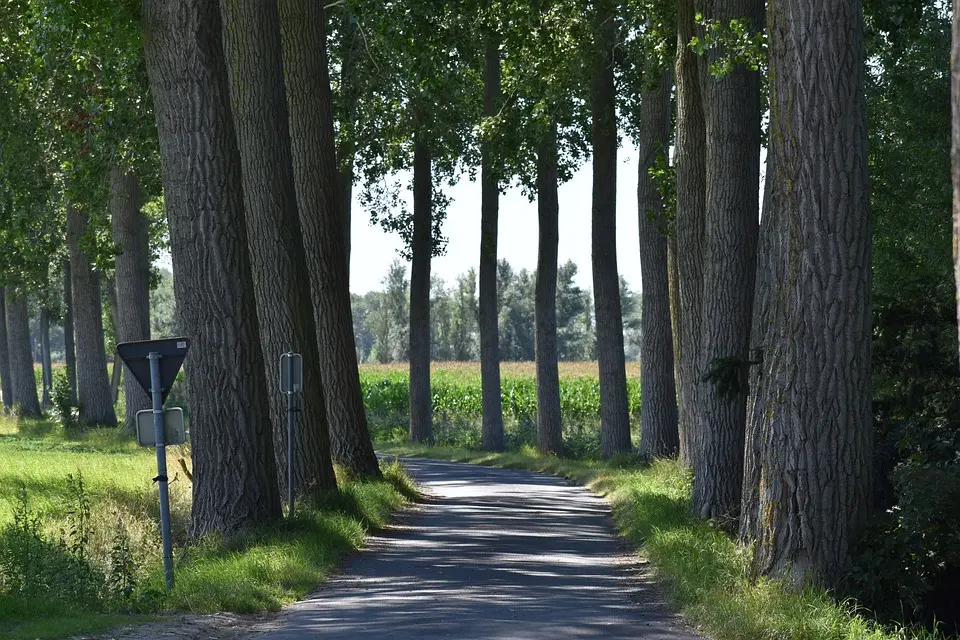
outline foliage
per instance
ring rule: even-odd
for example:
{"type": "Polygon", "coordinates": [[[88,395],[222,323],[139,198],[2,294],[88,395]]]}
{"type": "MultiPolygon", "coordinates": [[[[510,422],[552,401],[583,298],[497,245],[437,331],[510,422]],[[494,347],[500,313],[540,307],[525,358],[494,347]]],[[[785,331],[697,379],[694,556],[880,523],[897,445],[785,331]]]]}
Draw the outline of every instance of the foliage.
{"type": "Polygon", "coordinates": [[[700,56],[713,49],[720,52],[716,59],[710,61],[709,71],[716,78],[720,78],[732,72],[737,65],[743,65],[754,72],[766,68],[767,54],[767,39],[765,30],[756,30],[744,19],[732,19],[726,24],[698,13],[694,18],[703,35],[694,37],[688,45],[700,56]]]}
{"type": "Polygon", "coordinates": [[[77,409],[73,404],[70,382],[66,370],[61,369],[54,372],[53,380],[52,395],[51,393],[53,419],[65,432],[75,431],[79,426],[77,409]]]}

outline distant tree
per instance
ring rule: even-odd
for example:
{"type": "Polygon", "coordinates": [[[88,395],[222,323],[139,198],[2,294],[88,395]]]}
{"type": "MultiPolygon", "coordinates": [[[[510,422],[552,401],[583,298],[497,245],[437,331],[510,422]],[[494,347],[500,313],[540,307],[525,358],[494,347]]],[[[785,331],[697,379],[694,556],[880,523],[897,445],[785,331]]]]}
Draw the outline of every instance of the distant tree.
{"type": "Polygon", "coordinates": [[[592,303],[590,295],[575,284],[573,280],[578,271],[577,265],[569,260],[558,268],[557,299],[557,345],[559,359],[563,361],[580,361],[593,359],[595,336],[593,330],[591,309],[592,303]]]}
{"type": "Polygon", "coordinates": [[[376,296],[378,292],[371,292],[366,295],[351,294],[351,303],[355,341],[358,362],[362,363],[369,361],[373,347],[373,334],[368,324],[372,298],[376,296]]]}
{"type": "Polygon", "coordinates": [[[454,359],[458,361],[470,361],[478,358],[478,318],[477,285],[476,271],[472,268],[466,273],[458,276],[456,287],[453,291],[452,332],[451,344],[454,359]]]}
{"type": "Polygon", "coordinates": [[[444,282],[441,278],[434,276],[432,280],[431,293],[431,359],[435,361],[449,361],[454,359],[453,350],[453,300],[444,282]]]}
{"type": "Polygon", "coordinates": [[[534,315],[534,295],[535,277],[525,270],[515,271],[506,260],[499,260],[498,267],[499,294],[501,349],[503,359],[509,361],[530,361],[535,358],[534,315]]]}
{"type": "Polygon", "coordinates": [[[177,320],[177,311],[174,290],[173,275],[168,269],[159,269],[157,273],[157,286],[150,292],[151,322],[151,334],[158,338],[169,337],[179,335],[177,320]]]}

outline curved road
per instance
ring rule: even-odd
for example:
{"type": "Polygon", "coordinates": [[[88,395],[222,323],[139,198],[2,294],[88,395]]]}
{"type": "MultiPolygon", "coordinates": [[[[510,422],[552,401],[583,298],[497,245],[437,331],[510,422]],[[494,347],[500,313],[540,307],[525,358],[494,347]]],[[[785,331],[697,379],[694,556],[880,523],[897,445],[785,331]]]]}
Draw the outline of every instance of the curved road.
{"type": "Polygon", "coordinates": [[[614,532],[605,503],[585,489],[567,484],[563,479],[528,472],[411,458],[402,462],[429,497],[422,505],[403,514],[389,532],[369,538],[369,547],[346,564],[341,575],[333,578],[310,597],[289,607],[258,640],[281,640],[390,638],[400,640],[432,638],[475,639],[559,640],[570,638],[697,640],[665,607],[659,595],[614,532]]]}

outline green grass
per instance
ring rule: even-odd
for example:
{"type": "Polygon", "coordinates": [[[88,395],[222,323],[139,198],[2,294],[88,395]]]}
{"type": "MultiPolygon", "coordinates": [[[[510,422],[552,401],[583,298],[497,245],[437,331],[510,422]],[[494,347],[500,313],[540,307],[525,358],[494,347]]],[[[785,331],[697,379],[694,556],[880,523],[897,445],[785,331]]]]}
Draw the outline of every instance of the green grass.
{"type": "MultiPolygon", "coordinates": [[[[280,521],[225,538],[212,536],[188,542],[187,533],[191,496],[189,480],[180,474],[170,485],[177,583],[173,592],[164,593],[159,539],[157,491],[152,479],[156,472],[154,449],[138,447],[122,429],[101,429],[68,436],[47,421],[21,421],[0,415],[0,566],[2,570],[4,540],[13,540],[8,532],[22,491],[26,490],[29,511],[40,517],[40,533],[53,550],[60,539],[72,546],[76,499],[71,494],[66,476],[82,473],[86,496],[90,504],[89,536],[84,545],[84,557],[97,576],[109,576],[118,540],[125,535],[137,583],[127,598],[100,598],[93,604],[50,596],[50,592],[27,595],[6,590],[0,575],[0,638],[12,640],[59,637],[101,631],[113,626],[144,621],[143,616],[178,611],[201,613],[221,611],[248,612],[272,611],[298,599],[321,583],[346,555],[361,547],[368,531],[384,526],[395,510],[418,496],[400,464],[383,464],[384,481],[360,482],[341,476],[341,493],[314,502],[300,501],[294,522],[280,521]]],[[[170,470],[179,469],[178,458],[190,459],[187,446],[167,448],[170,470]]],[[[63,556],[66,550],[50,551],[63,556]]]]}
{"type": "Polygon", "coordinates": [[[715,640],[892,640],[897,639],[934,640],[943,636],[928,631],[882,628],[848,603],[838,603],[826,591],[818,589],[795,591],[774,580],[751,578],[749,551],[724,533],[692,518],[689,511],[690,475],[674,461],[658,461],[646,466],[627,459],[611,462],[573,460],[541,455],[530,449],[504,453],[492,453],[445,447],[425,447],[386,443],[377,450],[398,455],[412,455],[543,472],[567,477],[603,495],[611,506],[617,529],[651,565],[659,581],[664,585],[674,606],[715,640]]]}

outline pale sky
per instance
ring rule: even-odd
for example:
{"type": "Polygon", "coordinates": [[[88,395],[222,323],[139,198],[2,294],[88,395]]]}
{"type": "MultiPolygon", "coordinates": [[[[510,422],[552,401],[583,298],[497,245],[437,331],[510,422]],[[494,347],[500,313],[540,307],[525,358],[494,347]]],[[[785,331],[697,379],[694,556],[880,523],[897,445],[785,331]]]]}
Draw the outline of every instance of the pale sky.
{"type": "MultiPolygon", "coordinates": [[[[447,254],[432,261],[432,274],[451,284],[459,274],[479,265],[480,185],[465,176],[446,192],[452,199],[442,231],[448,239],[447,254]]],[[[561,264],[571,258],[578,266],[577,284],[592,291],[591,258],[591,211],[592,167],[589,159],[559,191],[559,260],[561,264]]],[[[390,263],[397,257],[401,242],[399,237],[369,224],[369,213],[362,208],[355,190],[352,226],[351,291],[358,294],[379,288],[390,263]]],[[[636,148],[626,143],[619,151],[617,202],[617,243],[619,271],[627,280],[632,290],[639,291],[641,287],[636,193],[637,179],[636,148]]],[[[515,269],[536,269],[538,233],[537,205],[526,198],[519,188],[511,188],[500,200],[498,257],[509,261],[515,269]]],[[[408,174],[401,179],[410,180],[408,174]]]]}

